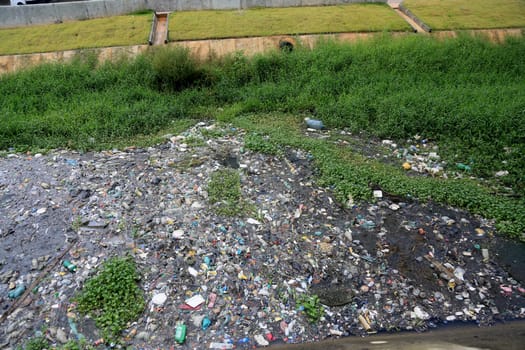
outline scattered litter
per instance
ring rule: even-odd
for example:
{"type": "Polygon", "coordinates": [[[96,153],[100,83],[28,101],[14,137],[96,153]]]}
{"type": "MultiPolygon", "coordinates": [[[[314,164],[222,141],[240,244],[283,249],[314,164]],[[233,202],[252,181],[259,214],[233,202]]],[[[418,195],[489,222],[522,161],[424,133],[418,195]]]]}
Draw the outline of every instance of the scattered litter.
{"type": "MultiPolygon", "coordinates": [[[[391,329],[422,331],[447,322],[474,321],[481,325],[525,316],[525,291],[520,280],[507,273],[500,259],[493,222],[435,203],[396,197],[371,185],[374,200],[367,204],[348,197],[344,207],[336,202],[330,188],[318,187],[312,154],[298,149],[282,149],[279,157],[252,152],[244,143],[245,131],[228,126],[201,123],[177,135],[166,135],[166,142],[155,147],[85,153],[58,150],[32,159],[15,156],[0,159],[0,235],[4,252],[0,257],[0,310],[21,301],[19,290],[31,284],[65,241],[76,243],[68,261],[58,265],[32,291],[26,305],[16,310],[18,315],[0,325],[0,330],[12,348],[30,337],[39,320],[45,320],[56,342],[57,329],[66,330],[65,338],[85,336],[90,345],[102,340],[76,311],[73,296],[109,256],[130,254],[141,271],[140,283],[150,307],[122,333],[127,347],[174,348],[246,349],[284,343],[313,342],[329,337],[360,336],[391,329]],[[238,216],[220,216],[207,198],[210,175],[228,166],[239,171],[242,199],[238,216]]],[[[403,147],[388,139],[376,143],[407,170],[406,175],[446,176],[445,168],[464,177],[468,172],[443,163],[436,145],[421,138],[413,138],[403,147]]],[[[309,137],[342,136],[338,143],[352,148],[351,134],[323,129],[304,132],[309,137]]]]}

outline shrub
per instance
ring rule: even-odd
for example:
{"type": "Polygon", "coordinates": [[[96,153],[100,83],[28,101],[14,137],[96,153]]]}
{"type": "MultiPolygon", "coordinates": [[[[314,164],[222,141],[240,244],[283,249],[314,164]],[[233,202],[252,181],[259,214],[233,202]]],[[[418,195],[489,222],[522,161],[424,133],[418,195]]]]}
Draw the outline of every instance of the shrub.
{"type": "Polygon", "coordinates": [[[191,56],[189,49],[177,46],[173,48],[164,48],[154,51],[152,62],[155,82],[158,88],[162,90],[173,91],[179,91],[183,89],[200,83],[204,76],[204,72],[199,67],[197,60],[191,56]]]}

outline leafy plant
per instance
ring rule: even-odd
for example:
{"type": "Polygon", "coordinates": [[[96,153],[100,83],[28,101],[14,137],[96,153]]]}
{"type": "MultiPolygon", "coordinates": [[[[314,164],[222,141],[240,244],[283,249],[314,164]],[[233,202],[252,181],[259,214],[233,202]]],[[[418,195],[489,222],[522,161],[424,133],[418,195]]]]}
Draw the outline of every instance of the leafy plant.
{"type": "Polygon", "coordinates": [[[311,323],[315,323],[319,321],[322,316],[324,312],[317,295],[306,295],[300,294],[296,299],[296,303],[302,308],[308,319],[311,323]]]}
{"type": "Polygon", "coordinates": [[[138,286],[139,275],[131,256],[111,258],[104,263],[96,275],[88,280],[85,284],[81,292],[75,299],[78,303],[78,310],[83,313],[87,314],[94,318],[98,327],[101,328],[107,337],[117,337],[127,324],[137,318],[143,311],[145,306],[145,302],[142,290],[138,286]]]}
{"type": "Polygon", "coordinates": [[[255,132],[253,132],[246,135],[245,140],[245,147],[255,152],[272,155],[281,155],[282,151],[277,143],[271,140],[270,136],[264,136],[255,132]]]}
{"type": "Polygon", "coordinates": [[[48,349],[50,344],[44,336],[37,336],[39,337],[34,337],[29,339],[24,345],[23,347],[19,347],[16,349],[21,350],[41,350],[48,349]]]}

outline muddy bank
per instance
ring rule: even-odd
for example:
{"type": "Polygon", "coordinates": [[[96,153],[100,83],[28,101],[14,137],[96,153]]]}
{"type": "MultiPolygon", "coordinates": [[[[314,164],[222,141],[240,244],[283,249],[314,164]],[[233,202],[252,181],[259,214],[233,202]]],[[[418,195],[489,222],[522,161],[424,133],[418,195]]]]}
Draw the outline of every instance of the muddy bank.
{"type": "MultiPolygon", "coordinates": [[[[148,305],[142,316],[122,333],[123,344],[145,349],[166,348],[175,345],[174,328],[179,321],[187,325],[187,340],[181,348],[203,348],[213,343],[232,344],[241,349],[259,346],[314,342],[324,339],[406,330],[424,331],[455,322],[473,322],[485,328],[501,321],[525,318],[525,292],[520,270],[523,245],[502,242],[490,221],[450,207],[392,196],[372,187],[376,201],[342,207],[334,199],[330,189],[317,186],[312,156],[301,150],[285,149],[282,158],[259,154],[246,149],[243,130],[202,123],[180,135],[166,135],[166,142],[151,148],[81,154],[58,150],[45,155],[12,154],[0,160],[0,308],[5,319],[0,325],[1,348],[15,348],[31,336],[42,335],[56,345],[83,337],[93,344],[102,338],[92,319],[78,312],[72,299],[101,264],[110,257],[131,253],[142,275],[140,285],[148,305]],[[215,171],[228,168],[239,172],[243,200],[250,209],[237,217],[222,217],[208,198],[208,184],[215,171]],[[317,320],[308,316],[308,302],[314,295],[319,297],[317,320]],[[24,301],[8,297],[21,284],[31,289],[24,301]],[[79,267],[74,274],[61,265],[66,258],[79,267]],[[510,246],[518,252],[508,261],[504,261],[510,246]],[[203,327],[205,317],[210,323],[203,327]]],[[[315,131],[305,134],[315,138],[315,131]]]]}
{"type": "Polygon", "coordinates": [[[335,340],[329,340],[318,343],[277,346],[273,350],[312,350],[322,348],[328,350],[410,350],[471,350],[480,349],[503,350],[522,350],[525,339],[525,321],[513,321],[515,322],[499,323],[489,327],[478,327],[474,325],[466,325],[456,324],[439,328],[422,333],[406,332],[376,335],[364,338],[353,337],[335,340]]]}

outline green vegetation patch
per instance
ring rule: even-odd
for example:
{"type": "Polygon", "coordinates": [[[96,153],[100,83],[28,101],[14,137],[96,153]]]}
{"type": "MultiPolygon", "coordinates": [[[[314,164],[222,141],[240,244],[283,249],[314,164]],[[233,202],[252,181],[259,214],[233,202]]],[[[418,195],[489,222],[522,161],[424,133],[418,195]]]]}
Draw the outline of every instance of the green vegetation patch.
{"type": "Polygon", "coordinates": [[[352,4],[337,6],[309,7],[248,9],[236,11],[189,11],[177,12],[170,14],[169,28],[170,40],[183,40],[238,37],[324,33],[390,31],[407,31],[411,28],[385,4],[352,4]]]}
{"type": "Polygon", "coordinates": [[[236,216],[247,212],[251,208],[242,197],[241,182],[239,171],[232,169],[220,169],[213,173],[208,184],[208,199],[218,214],[228,216],[236,216]]]}
{"type": "Polygon", "coordinates": [[[118,338],[121,331],[127,327],[128,323],[138,318],[143,311],[145,306],[145,302],[143,293],[138,284],[140,277],[136,269],[135,264],[131,257],[116,257],[108,260],[103,264],[97,275],[87,280],[81,292],[76,298],[78,305],[78,310],[93,317],[97,325],[103,332],[105,337],[118,338]]]}
{"type": "Polygon", "coordinates": [[[429,25],[433,30],[472,29],[479,29],[502,28],[525,27],[525,0],[499,0],[495,1],[481,0],[404,0],[403,5],[410,10],[425,23],[429,25]]]}
{"type": "Polygon", "coordinates": [[[323,309],[318,296],[314,294],[315,295],[307,295],[301,294],[296,297],[296,303],[303,311],[310,323],[314,323],[318,322],[324,313],[323,309]]]}
{"type": "Polygon", "coordinates": [[[0,29],[0,55],[22,54],[40,52],[47,52],[113,46],[127,46],[147,43],[152,19],[152,13],[146,14],[113,17],[60,23],[56,24],[21,27],[20,28],[0,29]]]}

